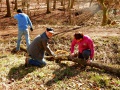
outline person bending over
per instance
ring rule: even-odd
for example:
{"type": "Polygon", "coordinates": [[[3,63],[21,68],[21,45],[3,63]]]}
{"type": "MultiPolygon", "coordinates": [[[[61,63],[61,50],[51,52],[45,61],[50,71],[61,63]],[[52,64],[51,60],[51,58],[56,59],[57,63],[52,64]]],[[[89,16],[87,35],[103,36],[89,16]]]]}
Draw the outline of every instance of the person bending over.
{"type": "Polygon", "coordinates": [[[74,39],[72,40],[70,52],[71,52],[71,56],[74,57],[75,56],[74,49],[74,48],[77,43],[78,47],[78,58],[83,59],[81,60],[86,60],[86,63],[90,63],[93,59],[94,53],[94,44],[92,40],[89,36],[85,35],[81,34],[83,33],[78,32],[74,34],[74,39]]]}

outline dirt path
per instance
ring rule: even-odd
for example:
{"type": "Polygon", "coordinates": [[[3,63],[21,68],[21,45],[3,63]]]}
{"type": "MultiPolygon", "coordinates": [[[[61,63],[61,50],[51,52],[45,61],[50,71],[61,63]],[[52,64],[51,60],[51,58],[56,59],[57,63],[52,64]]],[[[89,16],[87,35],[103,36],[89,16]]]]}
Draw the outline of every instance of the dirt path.
{"type": "MultiPolygon", "coordinates": [[[[118,28],[110,28],[96,27],[91,27],[93,28],[89,27],[83,27],[72,31],[70,31],[69,32],[70,28],[67,29],[69,31],[67,32],[61,34],[67,34],[65,35],[70,34],[72,34],[77,31],[83,32],[83,33],[88,35],[91,36],[95,37],[108,36],[120,36],[120,29],[118,28]]],[[[17,36],[17,33],[18,31],[16,26],[14,29],[8,28],[9,29],[0,30],[0,36],[14,35],[17,36]]],[[[38,35],[39,34],[43,33],[45,31],[46,27],[45,25],[44,27],[42,26],[35,28],[33,32],[30,31],[30,35],[34,37],[38,35]]],[[[56,33],[59,32],[65,31],[66,29],[62,29],[62,30],[53,26],[54,29],[55,27],[55,31],[56,33]]]]}

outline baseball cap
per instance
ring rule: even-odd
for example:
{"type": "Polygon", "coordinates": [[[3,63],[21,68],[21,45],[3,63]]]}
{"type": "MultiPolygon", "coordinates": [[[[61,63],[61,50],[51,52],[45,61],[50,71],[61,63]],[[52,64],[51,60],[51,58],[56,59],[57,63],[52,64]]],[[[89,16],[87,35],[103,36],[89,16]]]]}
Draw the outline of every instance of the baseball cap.
{"type": "Polygon", "coordinates": [[[46,28],[47,31],[54,34],[55,33],[53,29],[51,28],[46,28]]]}

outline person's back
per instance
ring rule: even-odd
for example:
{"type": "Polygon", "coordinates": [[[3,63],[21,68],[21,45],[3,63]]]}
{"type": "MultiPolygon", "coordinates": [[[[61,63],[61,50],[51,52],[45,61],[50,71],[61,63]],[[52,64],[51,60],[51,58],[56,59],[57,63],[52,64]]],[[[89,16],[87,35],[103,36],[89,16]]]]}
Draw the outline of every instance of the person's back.
{"type": "Polygon", "coordinates": [[[29,24],[31,28],[32,26],[32,24],[30,20],[29,19],[28,15],[27,15],[24,13],[19,13],[14,16],[14,17],[18,22],[18,29],[21,30],[26,30],[28,27],[29,24]]]}
{"type": "Polygon", "coordinates": [[[44,45],[44,41],[45,43],[48,42],[48,39],[45,33],[41,34],[43,35],[38,35],[32,42],[29,46],[28,49],[29,54],[33,56],[31,57],[35,59],[39,59],[43,58],[42,52],[44,55],[45,48],[43,47],[47,45],[44,45]],[[41,53],[40,57],[39,54],[39,53],[41,53]]]}
{"type": "Polygon", "coordinates": [[[27,48],[30,44],[30,40],[29,33],[28,26],[30,26],[30,30],[33,31],[31,20],[29,18],[27,14],[26,16],[25,12],[24,14],[20,8],[19,10],[18,8],[17,13],[14,17],[18,22],[18,37],[16,50],[17,53],[20,49],[21,38],[24,34],[26,40],[27,48]]]}

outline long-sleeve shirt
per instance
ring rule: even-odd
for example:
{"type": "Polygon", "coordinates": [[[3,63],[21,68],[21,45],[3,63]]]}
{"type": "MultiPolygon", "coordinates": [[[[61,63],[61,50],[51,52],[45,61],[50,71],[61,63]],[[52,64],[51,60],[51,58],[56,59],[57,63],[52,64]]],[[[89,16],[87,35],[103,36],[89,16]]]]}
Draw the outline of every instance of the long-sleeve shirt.
{"type": "Polygon", "coordinates": [[[44,56],[45,51],[49,54],[53,56],[54,54],[50,48],[48,42],[49,38],[47,36],[45,32],[44,33],[36,37],[29,46],[28,48],[28,52],[31,57],[36,60],[41,60],[45,57],[44,56]]]}
{"type": "Polygon", "coordinates": [[[74,47],[77,43],[78,45],[78,49],[81,54],[84,50],[89,49],[90,49],[91,52],[90,57],[92,59],[94,55],[94,45],[92,40],[89,36],[85,35],[84,34],[83,39],[78,42],[76,41],[78,40],[74,39],[73,40],[71,44],[71,53],[74,53],[74,47]]]}
{"type": "Polygon", "coordinates": [[[31,28],[32,26],[32,24],[30,18],[28,17],[29,16],[24,13],[18,13],[20,14],[16,14],[14,17],[18,22],[18,30],[26,30],[28,28],[28,24],[31,28]]]}

